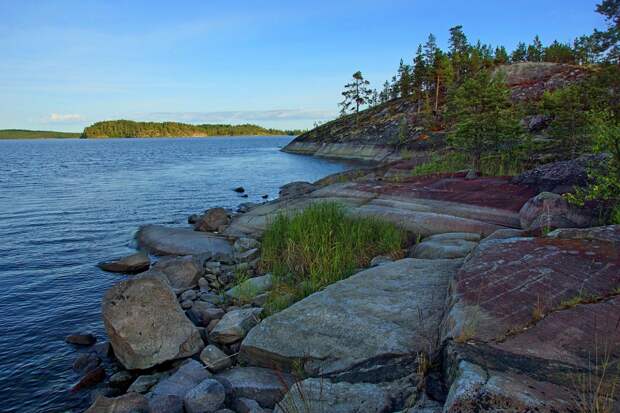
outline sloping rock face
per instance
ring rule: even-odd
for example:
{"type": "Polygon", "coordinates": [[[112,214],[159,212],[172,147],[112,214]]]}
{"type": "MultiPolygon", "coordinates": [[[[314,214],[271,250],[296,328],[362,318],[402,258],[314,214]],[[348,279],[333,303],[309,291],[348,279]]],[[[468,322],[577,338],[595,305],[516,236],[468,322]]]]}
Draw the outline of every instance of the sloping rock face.
{"type": "Polygon", "coordinates": [[[395,146],[399,141],[399,135],[403,130],[410,139],[410,148],[419,151],[426,151],[441,146],[443,142],[443,134],[428,134],[423,132],[421,128],[415,128],[413,120],[417,110],[416,106],[410,99],[397,99],[356,114],[345,116],[329,122],[299,136],[282,150],[286,152],[305,154],[327,157],[333,157],[374,161],[382,161],[401,158],[395,146]],[[403,118],[409,120],[401,127],[403,118]]]}
{"type": "Polygon", "coordinates": [[[187,318],[177,302],[177,298],[163,276],[150,275],[136,277],[118,283],[108,290],[103,298],[102,311],[106,331],[116,356],[126,369],[146,369],[166,361],[190,356],[200,351],[204,346],[199,331],[187,318]]]}
{"type": "Polygon", "coordinates": [[[506,83],[510,87],[512,99],[519,101],[539,99],[545,91],[552,91],[585,79],[588,75],[588,69],[581,66],[543,62],[525,62],[501,66],[495,72],[502,72],[506,77],[506,83]]]}
{"type": "Polygon", "coordinates": [[[173,255],[177,256],[192,255],[202,255],[205,259],[219,254],[232,256],[232,246],[226,239],[212,235],[207,233],[194,231],[190,229],[176,228],[167,227],[159,225],[147,225],[140,228],[136,235],[136,239],[141,247],[156,255],[173,255]]]}
{"type": "Polygon", "coordinates": [[[469,257],[451,284],[449,296],[449,311],[444,323],[443,337],[448,343],[444,364],[451,389],[443,412],[508,411],[573,412],[590,410],[578,410],[580,399],[589,397],[583,385],[588,379],[608,385],[615,377],[597,377],[604,359],[617,360],[620,356],[620,330],[617,325],[620,308],[620,225],[591,229],[556,230],[551,237],[539,238],[521,237],[483,241],[469,257]]]}
{"type": "Polygon", "coordinates": [[[338,202],[347,207],[349,212],[354,215],[378,217],[395,223],[412,232],[423,235],[430,235],[449,232],[473,232],[486,235],[505,227],[520,228],[518,211],[528,199],[535,195],[535,191],[527,186],[510,183],[507,178],[482,178],[474,180],[465,180],[465,174],[445,174],[426,177],[414,177],[398,182],[379,181],[374,179],[331,184],[299,198],[286,199],[259,206],[245,214],[235,217],[226,231],[227,235],[260,237],[268,222],[273,219],[280,213],[295,213],[316,202],[338,202]]]}
{"type": "Polygon", "coordinates": [[[363,271],[347,279],[334,284],[319,292],[266,319],[251,331],[241,344],[240,357],[250,364],[289,370],[295,362],[301,362],[308,374],[316,376],[333,376],[346,372],[341,378],[349,381],[378,380],[391,373],[392,365],[384,371],[374,365],[385,365],[388,360],[422,351],[427,351],[436,345],[439,324],[443,313],[443,305],[449,278],[454,275],[460,265],[460,260],[426,260],[405,259],[363,271]]]}

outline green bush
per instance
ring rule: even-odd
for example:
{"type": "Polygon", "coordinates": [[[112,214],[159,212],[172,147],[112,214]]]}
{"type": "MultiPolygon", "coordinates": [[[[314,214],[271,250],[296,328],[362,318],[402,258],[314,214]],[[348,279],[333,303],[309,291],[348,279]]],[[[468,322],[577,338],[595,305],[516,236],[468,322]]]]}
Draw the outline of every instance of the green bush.
{"type": "Polygon", "coordinates": [[[269,226],[262,241],[261,269],[272,273],[274,277],[274,287],[267,302],[266,309],[268,313],[276,312],[305,297],[353,274],[357,268],[368,266],[372,258],[378,255],[391,255],[395,257],[400,256],[405,240],[405,233],[392,224],[372,218],[363,218],[347,216],[344,206],[334,203],[316,203],[295,216],[279,215],[269,226]]]}

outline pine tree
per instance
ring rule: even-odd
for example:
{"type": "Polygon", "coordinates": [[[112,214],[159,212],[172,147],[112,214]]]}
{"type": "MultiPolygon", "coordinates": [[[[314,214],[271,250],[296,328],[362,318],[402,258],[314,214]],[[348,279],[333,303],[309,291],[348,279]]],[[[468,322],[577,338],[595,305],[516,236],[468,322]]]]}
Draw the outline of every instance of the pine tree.
{"type": "Polygon", "coordinates": [[[505,47],[504,46],[500,46],[495,49],[494,64],[499,65],[503,64],[507,64],[509,61],[509,57],[505,47]]]}
{"type": "Polygon", "coordinates": [[[465,80],[462,85],[458,87],[451,97],[449,105],[449,115],[456,124],[449,135],[449,141],[458,150],[466,153],[470,156],[474,170],[480,170],[482,156],[489,153],[496,153],[517,143],[522,133],[517,117],[512,109],[510,98],[510,92],[502,76],[493,76],[487,71],[481,71],[476,75],[465,80]]]}
{"type": "Polygon", "coordinates": [[[428,76],[428,69],[422,47],[422,45],[419,45],[414,60],[413,74],[412,78],[413,98],[417,106],[417,112],[419,113],[422,108],[423,101],[425,94],[425,87],[428,76]]]}
{"type": "Polygon", "coordinates": [[[543,58],[543,46],[541,40],[537,34],[534,39],[532,44],[528,46],[526,56],[526,60],[530,62],[541,62],[543,58]]]}
{"type": "Polygon", "coordinates": [[[352,75],[353,81],[345,85],[345,89],[342,93],[344,100],[339,105],[341,108],[341,113],[343,116],[353,111],[354,108],[355,114],[359,112],[360,107],[368,103],[371,97],[372,92],[369,86],[370,82],[363,78],[361,71],[357,71],[352,75]]]}
{"type": "Polygon", "coordinates": [[[596,46],[596,50],[599,54],[603,55],[605,60],[611,63],[620,64],[620,0],[603,0],[596,8],[597,12],[603,15],[608,25],[607,30],[603,31],[596,30],[592,36],[594,42],[596,46]]]}
{"type": "Polygon", "coordinates": [[[390,100],[391,91],[391,87],[389,82],[385,80],[383,87],[383,88],[379,95],[379,99],[380,103],[384,103],[390,100]]]}
{"type": "Polygon", "coordinates": [[[549,62],[559,63],[574,64],[577,62],[577,57],[576,53],[570,45],[561,43],[554,41],[551,45],[546,48],[544,52],[544,61],[549,62]]]}
{"type": "Polygon", "coordinates": [[[516,49],[512,52],[511,57],[511,63],[525,62],[527,58],[527,48],[524,42],[519,42],[516,49]]]}
{"type": "Polygon", "coordinates": [[[470,47],[467,38],[462,29],[462,25],[460,25],[450,28],[450,36],[449,45],[450,43],[449,53],[455,73],[455,80],[460,83],[465,77],[467,73],[467,69],[469,58],[470,47]]]}
{"type": "Polygon", "coordinates": [[[411,69],[410,65],[404,64],[402,58],[399,65],[398,74],[398,80],[400,95],[401,97],[405,98],[410,96],[412,89],[411,69]]]}

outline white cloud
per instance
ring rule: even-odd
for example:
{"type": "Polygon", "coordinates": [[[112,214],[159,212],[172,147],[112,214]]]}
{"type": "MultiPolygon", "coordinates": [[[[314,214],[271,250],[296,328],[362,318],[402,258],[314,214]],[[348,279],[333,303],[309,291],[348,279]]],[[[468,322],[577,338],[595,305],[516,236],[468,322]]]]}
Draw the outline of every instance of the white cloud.
{"type": "Polygon", "coordinates": [[[197,123],[230,123],[264,121],[303,120],[323,120],[332,118],[336,115],[333,111],[321,110],[295,109],[282,109],[278,110],[248,111],[197,112],[156,112],[140,115],[144,120],[161,121],[175,121],[197,123]]]}
{"type": "Polygon", "coordinates": [[[78,114],[66,114],[52,113],[47,119],[48,121],[53,122],[70,122],[83,121],[84,117],[78,114]]]}

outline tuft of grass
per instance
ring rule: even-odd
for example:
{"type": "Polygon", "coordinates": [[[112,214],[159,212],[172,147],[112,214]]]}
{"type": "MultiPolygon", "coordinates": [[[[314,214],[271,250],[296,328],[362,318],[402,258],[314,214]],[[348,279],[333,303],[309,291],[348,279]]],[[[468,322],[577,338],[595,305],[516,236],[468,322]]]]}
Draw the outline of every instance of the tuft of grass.
{"type": "Polygon", "coordinates": [[[616,400],[618,396],[618,386],[620,383],[620,367],[617,360],[612,356],[613,352],[613,348],[606,344],[600,345],[595,335],[595,346],[594,355],[589,357],[587,369],[583,372],[575,375],[574,381],[576,397],[576,408],[578,413],[614,413],[616,405],[616,400]]]}
{"type": "Polygon", "coordinates": [[[272,273],[274,277],[274,286],[270,294],[265,307],[266,313],[274,313],[307,296],[351,275],[359,268],[368,266],[372,258],[378,255],[389,255],[395,258],[402,256],[402,249],[406,238],[405,233],[393,224],[373,218],[352,217],[347,215],[344,207],[340,204],[327,202],[314,204],[295,216],[279,215],[268,227],[262,241],[261,269],[272,273]]]}
{"type": "MultiPolygon", "coordinates": [[[[431,157],[430,161],[415,167],[410,171],[413,176],[417,176],[441,173],[453,173],[471,168],[471,160],[466,154],[452,152],[454,153],[436,154],[431,157]]],[[[500,154],[498,155],[491,155],[481,158],[480,172],[484,175],[491,176],[509,176],[518,175],[529,167],[520,158],[511,154],[500,154]]]]}

